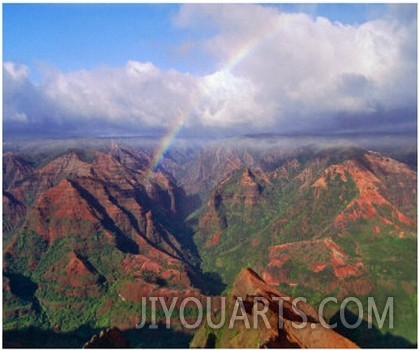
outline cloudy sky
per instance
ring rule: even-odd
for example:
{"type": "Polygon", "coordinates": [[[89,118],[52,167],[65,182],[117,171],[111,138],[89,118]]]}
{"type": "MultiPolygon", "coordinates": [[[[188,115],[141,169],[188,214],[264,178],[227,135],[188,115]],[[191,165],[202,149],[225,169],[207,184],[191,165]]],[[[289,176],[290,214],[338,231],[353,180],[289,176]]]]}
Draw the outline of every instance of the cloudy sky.
{"type": "Polygon", "coordinates": [[[3,4],[3,136],[140,135],[164,134],[171,130],[187,135],[226,135],[263,132],[290,133],[340,133],[357,131],[404,132],[416,130],[417,110],[417,4],[398,5],[382,4],[265,5],[247,4],[216,5],[192,4],[67,5],[3,4]]]}

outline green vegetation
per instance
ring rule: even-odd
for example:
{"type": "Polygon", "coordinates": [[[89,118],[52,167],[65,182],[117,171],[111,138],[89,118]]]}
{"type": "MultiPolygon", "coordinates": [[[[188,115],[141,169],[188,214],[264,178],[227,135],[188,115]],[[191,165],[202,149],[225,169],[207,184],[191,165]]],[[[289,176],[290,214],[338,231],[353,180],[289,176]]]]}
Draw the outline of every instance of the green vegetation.
{"type": "MultiPolygon", "coordinates": [[[[49,247],[35,231],[20,234],[15,247],[19,255],[6,257],[10,272],[5,275],[10,281],[11,291],[4,292],[4,311],[3,328],[11,338],[19,330],[23,332],[35,327],[40,331],[47,332],[54,328],[66,339],[66,334],[73,334],[80,343],[68,343],[80,347],[93,333],[110,326],[110,321],[125,323],[130,317],[134,319],[142,314],[141,303],[134,303],[128,300],[122,300],[117,292],[123,282],[134,280],[131,275],[121,275],[120,266],[125,255],[118,249],[100,232],[89,237],[71,234],[55,240],[49,247]],[[69,256],[73,251],[91,272],[89,274],[69,277],[66,271],[69,261],[69,256]],[[37,262],[33,270],[27,268],[32,260],[37,262]],[[79,279],[80,285],[75,284],[75,278],[79,279]],[[87,334],[86,329],[90,330],[87,334]]],[[[145,271],[142,276],[146,282],[165,285],[165,281],[150,271],[145,271]]],[[[129,333],[131,343],[143,345],[140,335],[145,331],[129,333]]],[[[188,344],[190,337],[180,332],[179,342],[173,340],[175,344],[188,344]]],[[[197,311],[186,307],[185,317],[197,316],[197,311]]],[[[165,316],[163,310],[157,310],[156,320],[164,320],[165,316]]],[[[31,341],[28,346],[39,346],[36,339],[29,337],[31,341]]],[[[179,313],[177,309],[173,313],[173,320],[179,319],[179,313]]],[[[151,320],[151,313],[149,305],[146,314],[147,320],[151,320]]],[[[135,329],[134,320],[128,324],[135,329]]],[[[167,346],[168,342],[165,340],[159,343],[167,346]]],[[[50,342],[52,337],[45,335],[50,342]]]]}
{"type": "MultiPolygon", "coordinates": [[[[225,183],[222,189],[217,190],[222,201],[218,206],[217,216],[225,218],[226,228],[220,232],[220,239],[217,245],[203,249],[205,242],[217,231],[209,232],[203,232],[196,228],[198,232],[194,237],[197,244],[201,248],[202,266],[204,271],[211,271],[219,273],[223,278],[223,283],[231,283],[242,267],[249,266],[257,270],[267,265],[269,248],[276,244],[292,242],[318,237],[328,237],[325,229],[332,223],[334,219],[358,193],[354,182],[347,174],[345,182],[338,173],[334,178],[327,177],[327,189],[317,193],[311,189],[302,193],[298,189],[298,179],[277,178],[270,184],[255,178],[260,189],[260,195],[255,206],[245,204],[243,200],[231,200],[242,191],[240,181],[244,173],[239,172],[225,183]]],[[[190,223],[197,222],[196,218],[190,217],[190,223]]],[[[204,215],[198,212],[194,215],[204,215]]]]}
{"type": "MultiPolygon", "coordinates": [[[[114,159],[122,164],[115,174],[107,168],[98,180],[94,174],[79,176],[76,170],[58,171],[43,182],[36,178],[36,171],[49,162],[69,152],[75,152],[82,161],[93,164],[95,151],[70,142],[56,149],[47,144],[30,151],[26,149],[20,160],[33,169],[34,173],[25,172],[25,180],[11,172],[10,183],[27,188],[18,198],[31,214],[43,190],[55,185],[63,178],[69,179],[78,192],[79,198],[94,215],[92,221],[80,219],[77,226],[71,225],[73,217],[44,217],[44,225],[81,228],[60,238],[44,238],[34,230],[36,219],[3,215],[9,232],[3,238],[5,248],[4,265],[3,326],[8,335],[17,337],[34,328],[46,338],[52,336],[48,332],[77,337],[77,347],[94,332],[114,324],[133,327],[142,313],[141,303],[134,303],[123,296],[125,287],[129,293],[137,293],[137,281],[151,288],[177,289],[181,284],[177,274],[163,278],[156,272],[160,263],[163,269],[179,268],[172,261],[163,259],[147,270],[141,259],[130,265],[131,258],[138,253],[147,258],[151,246],[164,251],[188,268],[193,286],[214,293],[228,294],[228,288],[243,267],[250,267],[258,272],[269,272],[273,278],[284,278],[278,289],[285,294],[304,297],[316,308],[325,297],[361,296],[366,320],[368,296],[373,296],[380,310],[390,296],[394,298],[394,330],[386,326],[377,333],[403,337],[414,344],[417,340],[417,237],[414,223],[398,217],[398,210],[411,218],[416,219],[416,201],[406,190],[416,181],[413,175],[403,184],[403,173],[390,180],[384,168],[376,174],[380,194],[390,201],[394,207],[372,199],[367,209],[359,202],[353,203],[360,195],[356,180],[342,163],[348,159],[362,171],[375,171],[363,156],[366,151],[347,147],[337,148],[308,147],[285,155],[275,149],[268,155],[257,154],[258,159],[247,163],[241,160],[257,153],[230,152],[223,158],[222,152],[214,152],[214,164],[205,164],[197,171],[188,168],[174,163],[188,159],[187,155],[173,153],[167,164],[167,179],[144,179],[142,172],[147,167],[142,163],[152,152],[141,155],[123,151],[114,159]],[[187,189],[176,187],[175,173],[179,183],[195,182],[189,186],[198,192],[186,193],[187,189]],[[138,243],[138,249],[124,249],[136,240],[138,233],[147,243],[138,243]],[[337,277],[336,266],[350,272],[337,277]],[[279,243],[287,246],[276,250],[271,248],[279,243]],[[228,158],[233,171],[222,161],[228,158]],[[143,219],[147,212],[152,212],[151,219],[143,219]],[[336,220],[341,213],[349,220],[336,220]],[[204,199],[197,210],[198,197],[204,199]],[[211,190],[216,178],[220,182],[211,190]],[[358,272],[351,276],[351,267],[358,272]],[[256,165],[251,170],[245,164],[256,165]],[[129,208],[133,202],[136,210],[129,208]],[[126,174],[122,171],[127,163],[126,174]]],[[[220,330],[215,338],[210,329],[200,329],[197,337],[209,341],[208,345],[227,347],[254,341],[255,334],[247,333],[247,339],[240,339],[237,332],[220,330]]],[[[186,344],[189,338],[175,321],[175,331],[166,333],[167,339],[160,339],[152,345],[186,344]]],[[[152,335],[143,330],[130,334],[133,346],[146,346],[152,335]]],[[[337,304],[329,303],[325,311],[328,319],[333,320],[338,310],[337,304]]],[[[186,316],[196,317],[196,309],[187,309],[186,316]]],[[[40,346],[36,339],[28,337],[32,342],[28,346],[40,346]]],[[[161,309],[156,316],[160,322],[165,318],[161,309]]],[[[50,199],[46,196],[42,202],[46,207],[50,199]]],[[[145,314],[149,322],[151,314],[148,308],[145,314]]],[[[174,319],[179,318],[179,311],[174,310],[174,319]]],[[[347,311],[357,313],[351,304],[347,311]]]]}
{"type": "Polygon", "coordinates": [[[30,230],[30,231],[17,234],[17,238],[16,243],[14,246],[14,257],[10,254],[5,254],[4,260],[8,265],[10,270],[16,273],[20,273],[24,275],[29,276],[31,271],[38,262],[43,254],[47,249],[48,243],[39,235],[35,231],[30,230]]]}
{"type": "MultiPolygon", "coordinates": [[[[379,305],[384,306],[388,296],[394,297],[396,318],[393,329],[388,329],[388,325],[377,332],[383,335],[387,333],[403,337],[413,344],[417,341],[416,327],[417,321],[416,295],[417,291],[416,269],[417,255],[417,239],[411,225],[399,223],[399,228],[384,223],[375,217],[370,220],[361,218],[348,222],[342,230],[338,230],[332,225],[335,219],[359,194],[357,186],[350,174],[330,173],[325,176],[325,187],[312,187],[314,181],[322,174],[322,170],[330,163],[325,162],[309,176],[301,177],[299,171],[307,168],[306,160],[301,160],[300,165],[281,172],[275,172],[280,176],[270,176],[271,183],[267,183],[263,180],[255,176],[255,180],[261,189],[255,205],[246,205],[240,195],[243,191],[242,172],[237,173],[216,190],[219,195],[218,217],[222,216],[226,223],[225,228],[215,227],[213,231],[199,228],[199,221],[207,212],[197,212],[190,218],[190,222],[195,224],[196,234],[194,238],[199,248],[204,271],[218,273],[227,285],[231,283],[242,267],[248,266],[258,271],[263,271],[268,262],[269,248],[276,244],[290,243],[330,237],[342,248],[347,257],[347,263],[354,265],[361,260],[366,269],[360,277],[347,277],[348,284],[352,283],[354,289],[361,279],[374,286],[368,294],[360,297],[363,304],[364,318],[367,319],[367,296],[373,296],[379,305]],[[207,245],[215,231],[219,233],[219,242],[213,245],[207,245]],[[403,239],[398,236],[401,230],[405,235],[403,239]]],[[[308,242],[304,250],[286,251],[292,257],[280,269],[293,284],[284,283],[278,287],[280,291],[295,297],[302,296],[316,308],[325,297],[332,296],[342,300],[346,296],[359,296],[352,290],[347,290],[344,284],[337,282],[337,287],[330,289],[329,285],[333,286],[337,279],[331,266],[326,266],[322,271],[315,273],[309,267],[309,261],[329,261],[330,252],[325,250],[322,254],[318,247],[308,242]]],[[[376,206],[377,216],[387,218],[393,218],[393,212],[385,206],[376,206]]],[[[338,307],[332,303],[325,307],[326,316],[330,319],[338,311],[338,307]]],[[[349,157],[345,154],[338,156],[349,157]]]]}

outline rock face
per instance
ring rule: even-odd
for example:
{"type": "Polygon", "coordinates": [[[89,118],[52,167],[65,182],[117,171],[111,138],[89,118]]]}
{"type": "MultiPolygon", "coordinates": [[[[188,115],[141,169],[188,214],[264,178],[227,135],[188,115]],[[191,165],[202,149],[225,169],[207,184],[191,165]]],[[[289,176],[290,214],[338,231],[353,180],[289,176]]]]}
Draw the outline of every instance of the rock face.
{"type": "MultiPolygon", "coordinates": [[[[198,331],[191,343],[191,347],[205,347],[209,345],[226,348],[357,348],[356,344],[327,327],[321,320],[315,309],[307,303],[300,301],[296,304],[298,311],[292,305],[294,299],[286,296],[271,287],[252,270],[247,268],[241,271],[234,283],[229,298],[229,304],[226,317],[227,321],[221,330],[211,330],[207,324],[198,331]],[[246,327],[244,322],[234,322],[234,328],[230,329],[231,319],[234,311],[232,307],[240,297],[242,301],[250,327],[246,327]],[[266,301],[267,310],[265,314],[267,323],[259,317],[255,317],[256,312],[255,305],[258,297],[266,301]],[[306,322],[303,318],[301,314],[305,314],[306,322]]],[[[257,310],[262,310],[262,306],[258,306],[257,310]]],[[[243,316],[239,312],[234,315],[243,316]]]]}
{"type": "MultiPolygon", "coordinates": [[[[354,149],[336,150],[313,154],[302,152],[300,156],[287,158],[275,168],[254,166],[243,167],[219,182],[197,216],[195,240],[200,250],[203,263],[211,272],[218,273],[227,284],[232,283],[242,266],[251,266],[260,272],[268,284],[290,294],[296,289],[310,289],[312,294],[327,295],[333,293],[339,299],[354,295],[372,295],[388,288],[390,283],[385,280],[396,260],[403,271],[412,271],[403,276],[394,274],[388,279],[395,290],[405,284],[414,288],[416,278],[415,261],[406,266],[406,253],[416,257],[416,251],[407,247],[416,245],[417,218],[416,187],[417,173],[405,164],[372,151],[354,149]]],[[[404,293],[412,295],[406,287],[404,293]]]]}
{"type": "Polygon", "coordinates": [[[260,185],[256,182],[255,177],[251,171],[246,167],[240,180],[240,187],[241,191],[235,193],[233,198],[233,202],[243,202],[245,206],[255,206],[260,199],[260,195],[261,189],[260,185]]]}
{"type": "MultiPolygon", "coordinates": [[[[30,274],[29,282],[36,284],[38,293],[28,296],[27,300],[20,300],[11,290],[8,294],[7,304],[11,306],[17,300],[21,304],[20,309],[34,310],[33,323],[39,318],[43,320],[44,312],[66,333],[84,323],[83,318],[94,320],[106,318],[121,329],[130,328],[137,322],[138,312],[114,312],[116,305],[127,310],[129,302],[138,302],[145,295],[183,295],[189,292],[199,295],[199,291],[192,286],[191,278],[199,276],[190,237],[182,236],[185,231],[179,212],[183,197],[181,192],[168,174],[160,171],[148,173],[149,159],[146,151],[133,148],[122,148],[114,144],[107,150],[96,146],[90,149],[72,151],[58,146],[40,155],[34,151],[23,154],[10,152],[4,156],[3,227],[5,233],[4,258],[4,272],[11,276],[10,285],[18,285],[24,276],[30,274]],[[73,323],[67,321],[69,316],[73,323]]],[[[17,318],[12,306],[9,319],[17,318]]]]}
{"type": "MultiPolygon", "coordinates": [[[[140,166],[145,166],[143,152],[126,150],[113,146],[112,152],[104,153],[95,151],[90,162],[84,161],[74,152],[68,152],[37,168],[31,167],[9,152],[5,157],[5,185],[7,189],[3,194],[4,214],[4,229],[11,238],[3,251],[8,253],[12,258],[16,256],[17,242],[21,236],[32,230],[51,246],[58,241],[65,239],[71,234],[77,236],[79,240],[91,240],[98,235],[105,237],[106,244],[114,246],[125,254],[151,257],[158,262],[166,261],[172,266],[174,259],[183,271],[182,262],[191,260],[190,252],[177,238],[175,231],[181,231],[182,227],[169,225],[176,220],[176,201],[180,201],[176,187],[164,173],[156,173],[149,177],[145,176],[140,166]],[[158,220],[165,216],[167,224],[163,224],[158,220]]],[[[68,264],[72,259],[68,259],[62,263],[68,264]]]]}
{"type": "Polygon", "coordinates": [[[340,289],[341,296],[352,294],[359,295],[367,295],[374,287],[370,277],[366,273],[366,269],[365,265],[360,258],[355,258],[350,256],[337,244],[330,238],[324,238],[322,239],[289,243],[272,246],[269,251],[269,262],[264,271],[263,277],[268,284],[272,286],[277,286],[281,283],[311,287],[325,295],[340,289]],[[305,275],[295,273],[296,266],[302,266],[310,272],[305,275]]]}
{"type": "MultiPolygon", "coordinates": [[[[230,305],[241,297],[246,306],[252,303],[257,295],[275,298],[278,290],[293,296],[304,295],[314,307],[322,297],[333,295],[340,301],[349,296],[379,297],[396,294],[403,302],[397,304],[399,321],[389,333],[401,335],[416,343],[417,245],[417,175],[414,168],[376,152],[350,146],[290,145],[251,138],[242,142],[216,143],[210,145],[173,147],[156,163],[154,147],[127,142],[72,140],[24,144],[11,147],[3,154],[3,219],[4,327],[9,330],[17,326],[25,315],[25,325],[56,325],[61,334],[71,334],[87,323],[95,327],[116,326],[122,330],[131,329],[140,319],[139,304],[144,296],[175,298],[202,297],[207,293],[220,294],[227,285],[230,291],[242,266],[250,266],[260,273],[266,284],[246,269],[234,285],[230,305]]],[[[279,329],[275,307],[268,311],[274,329],[249,330],[238,328],[237,337],[229,329],[225,333],[208,331],[195,339],[197,345],[232,347],[284,346],[306,346],[323,347],[322,339],[335,339],[334,333],[317,326],[319,319],[314,310],[306,306],[310,318],[308,327],[298,330],[289,326],[296,316],[285,302],[284,328],[279,329]]],[[[29,344],[38,348],[40,337],[29,344]]],[[[19,336],[9,334],[8,343],[19,336]]],[[[83,334],[78,347],[86,340],[83,334]]]]}
{"type": "Polygon", "coordinates": [[[114,328],[109,328],[99,334],[99,336],[95,335],[84,345],[84,348],[129,348],[130,346],[128,341],[117,327],[112,327],[114,328]]]}

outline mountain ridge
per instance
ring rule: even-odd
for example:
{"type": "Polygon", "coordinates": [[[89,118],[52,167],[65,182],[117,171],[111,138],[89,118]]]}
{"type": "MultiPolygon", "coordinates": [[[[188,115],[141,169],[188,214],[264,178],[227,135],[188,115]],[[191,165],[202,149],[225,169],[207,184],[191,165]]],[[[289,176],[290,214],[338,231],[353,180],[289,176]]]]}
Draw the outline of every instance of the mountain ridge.
{"type": "Polygon", "coordinates": [[[315,307],[322,297],[335,296],[341,299],[351,294],[364,298],[371,295],[381,299],[390,292],[397,296],[404,313],[400,325],[392,332],[416,342],[415,313],[407,311],[413,306],[416,287],[416,172],[409,166],[382,154],[359,147],[291,145],[273,144],[239,146],[223,143],[191,149],[186,146],[169,150],[154,171],[149,171],[153,157],[152,148],[102,140],[96,147],[76,148],[69,140],[56,147],[49,144],[27,149],[7,150],[4,154],[3,179],[3,273],[6,278],[4,302],[6,306],[4,326],[9,329],[26,325],[42,325],[46,330],[58,326],[63,331],[71,331],[90,321],[98,327],[116,326],[124,330],[137,321],[142,309],[138,304],[142,295],[177,296],[219,294],[232,283],[242,267],[248,266],[264,277],[268,284],[292,296],[305,295],[315,307]],[[30,295],[22,299],[9,288],[7,280],[14,286],[35,286],[30,295]],[[16,310],[25,318],[21,326],[17,325],[16,310]],[[130,315],[125,321],[122,314],[130,315]]]}

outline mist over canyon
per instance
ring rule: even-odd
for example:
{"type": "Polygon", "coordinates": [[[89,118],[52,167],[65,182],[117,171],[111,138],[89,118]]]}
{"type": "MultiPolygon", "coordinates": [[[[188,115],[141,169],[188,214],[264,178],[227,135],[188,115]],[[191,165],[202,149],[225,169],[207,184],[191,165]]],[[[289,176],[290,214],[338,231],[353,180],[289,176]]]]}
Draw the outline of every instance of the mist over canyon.
{"type": "MultiPolygon", "coordinates": [[[[369,337],[368,329],[342,333],[359,346],[401,347],[412,346],[416,343],[417,178],[415,138],[389,134],[337,137],[264,134],[203,141],[198,139],[177,139],[165,148],[153,138],[84,138],[57,140],[21,140],[5,139],[3,143],[3,241],[4,341],[6,346],[81,346],[96,332],[109,327],[119,327],[134,347],[188,347],[195,332],[185,329],[175,318],[173,327],[161,340],[154,340],[153,330],[135,330],[141,315],[141,297],[162,296],[169,298],[220,296],[230,293],[234,280],[236,288],[240,288],[236,278],[246,266],[257,272],[269,287],[293,297],[305,297],[314,308],[326,297],[336,297],[339,301],[351,295],[366,303],[368,297],[374,297],[381,308],[389,295],[395,298],[395,328],[376,329],[369,337]]],[[[246,343],[246,336],[236,344],[225,331],[211,336],[213,346],[230,347],[254,347],[256,343],[246,343]]],[[[199,330],[191,344],[206,345],[205,330],[199,330]]],[[[288,342],[277,340],[276,345],[304,344],[289,335],[288,342]]],[[[332,306],[325,311],[332,322],[338,310],[332,306]]],[[[195,315],[193,308],[189,312],[190,318],[195,315]]]]}

